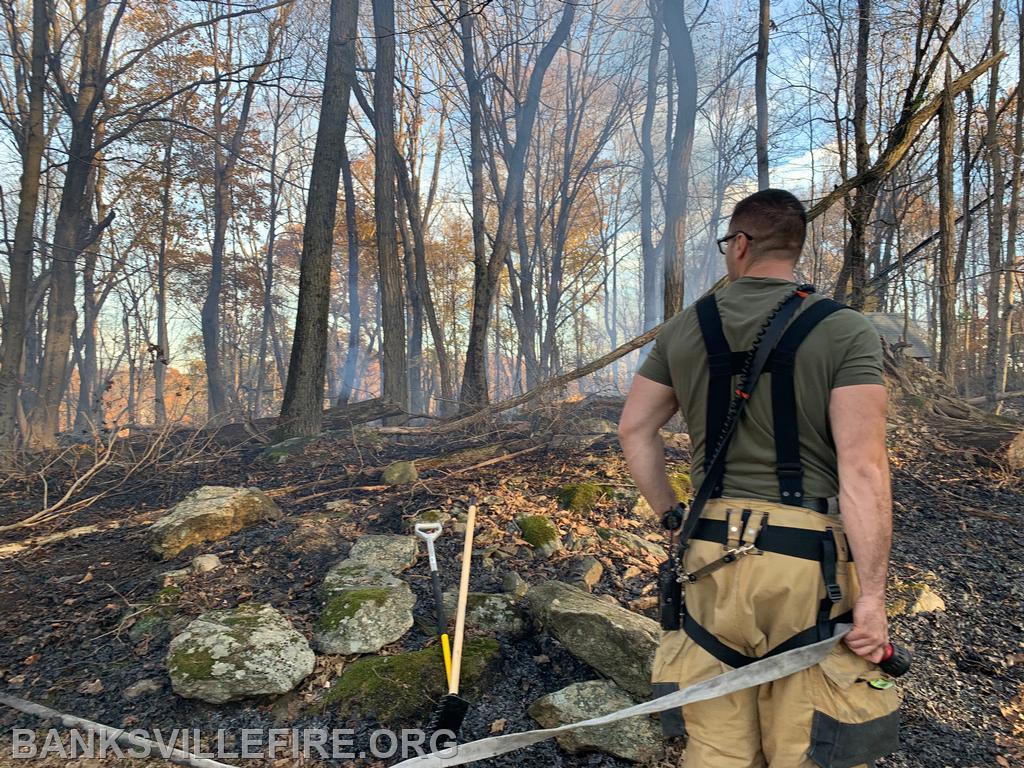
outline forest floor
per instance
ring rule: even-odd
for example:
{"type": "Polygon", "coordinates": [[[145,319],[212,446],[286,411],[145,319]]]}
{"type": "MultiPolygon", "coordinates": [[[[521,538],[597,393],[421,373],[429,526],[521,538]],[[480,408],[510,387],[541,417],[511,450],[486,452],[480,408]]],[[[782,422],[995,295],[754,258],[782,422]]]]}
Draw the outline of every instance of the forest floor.
{"type": "MultiPolygon", "coordinates": [[[[594,590],[656,618],[650,604],[657,561],[592,535],[597,526],[625,529],[660,542],[662,534],[653,518],[634,511],[632,486],[615,435],[607,435],[577,452],[544,448],[484,467],[427,469],[413,485],[387,488],[372,485],[370,470],[395,460],[429,456],[502,440],[547,440],[520,422],[491,435],[445,441],[443,449],[418,437],[378,438],[363,430],[346,440],[319,441],[281,465],[261,461],[260,446],[242,447],[149,470],[143,478],[87,508],[32,530],[0,534],[0,691],[111,726],[146,729],[197,728],[208,734],[219,728],[352,728],[358,750],[376,724],[330,707],[318,710],[328,684],[353,657],[318,656],[316,671],[295,691],[273,700],[250,700],[215,706],[173,695],[164,665],[169,637],[166,632],[131,632],[146,612],[161,611],[161,572],[188,564],[190,551],[167,563],[154,560],[147,547],[146,527],[193,489],[204,484],[254,486],[273,493],[285,516],[279,522],[254,526],[202,549],[221,557],[223,568],[187,578],[169,598],[175,616],[188,620],[207,610],[253,601],[273,603],[308,638],[316,615],[316,585],[361,534],[410,532],[409,518],[422,509],[464,503],[473,492],[481,498],[476,547],[521,543],[509,523],[521,512],[548,514],[564,536],[598,544],[536,560],[523,548],[491,568],[473,566],[473,591],[500,592],[503,572],[513,569],[531,583],[564,576],[569,562],[583,553],[596,556],[606,569],[594,590]],[[564,510],[555,497],[559,487],[585,480],[614,487],[588,513],[564,510]],[[99,531],[17,549],[4,546],[90,524],[99,531]],[[157,681],[158,691],[129,700],[122,691],[145,677],[157,681]]],[[[945,600],[945,611],[896,616],[890,632],[916,654],[913,671],[898,683],[904,697],[902,751],[878,763],[885,768],[978,768],[1024,764],[1024,480],[995,468],[966,463],[954,448],[910,418],[891,425],[894,508],[893,579],[908,582],[933,573],[932,588],[945,600]]],[[[501,639],[501,656],[485,694],[472,702],[462,735],[466,740],[491,735],[493,722],[504,719],[504,733],[536,727],[524,710],[538,696],[598,675],[544,634],[501,639]]],[[[550,741],[479,766],[626,766],[625,762],[602,754],[570,755],[550,741]]],[[[39,482],[28,477],[1,485],[0,525],[13,523],[40,508],[39,482]]],[[[10,729],[46,727],[42,722],[0,707],[0,764],[25,765],[10,758],[10,729]]],[[[456,587],[461,537],[446,531],[437,543],[445,587],[456,587]]],[[[432,606],[426,557],[405,574],[425,612],[432,606]]],[[[382,653],[421,648],[435,640],[416,628],[382,653]]],[[[668,452],[672,464],[685,471],[689,458],[683,439],[668,452]]],[[[663,767],[679,765],[680,746],[672,745],[663,767]]],[[[569,417],[617,417],[606,408],[569,417]]],[[[50,478],[50,498],[60,490],[61,479],[50,478]]],[[[385,765],[368,759],[345,765],[385,765]]]]}

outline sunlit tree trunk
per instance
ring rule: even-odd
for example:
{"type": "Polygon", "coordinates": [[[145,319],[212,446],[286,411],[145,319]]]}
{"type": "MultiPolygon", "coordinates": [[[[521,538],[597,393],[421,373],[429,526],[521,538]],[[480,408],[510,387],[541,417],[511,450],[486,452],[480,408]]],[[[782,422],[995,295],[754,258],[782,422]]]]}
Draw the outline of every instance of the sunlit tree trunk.
{"type": "Polygon", "coordinates": [[[663,16],[678,91],[675,112],[675,121],[669,158],[666,186],[664,252],[665,265],[664,316],[667,319],[682,309],[684,291],[685,257],[684,253],[687,213],[689,170],[697,106],[697,75],[692,42],[685,18],[683,0],[664,0],[663,16]]]}
{"type": "Polygon", "coordinates": [[[26,327],[28,320],[28,298],[32,267],[33,236],[40,189],[40,174],[44,143],[43,109],[48,41],[47,0],[32,0],[32,41],[27,113],[23,118],[19,148],[22,164],[16,226],[9,258],[10,267],[7,299],[0,336],[0,464],[9,464],[16,446],[19,427],[20,380],[24,359],[26,327]]]}
{"type": "Polygon", "coordinates": [[[359,0],[332,0],[327,60],[321,109],[310,179],[299,281],[298,309],[277,438],[318,435],[322,421],[333,242],[341,164],[341,147],[345,141],[349,98],[355,73],[355,36],[359,0]]]}

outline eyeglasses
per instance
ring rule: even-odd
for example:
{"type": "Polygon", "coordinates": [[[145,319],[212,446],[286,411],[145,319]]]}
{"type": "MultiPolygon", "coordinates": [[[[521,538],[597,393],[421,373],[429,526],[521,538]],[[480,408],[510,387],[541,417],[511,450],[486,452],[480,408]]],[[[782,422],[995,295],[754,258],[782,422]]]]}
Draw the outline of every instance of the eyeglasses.
{"type": "Polygon", "coordinates": [[[742,234],[746,237],[748,241],[752,241],[755,239],[747,233],[741,230],[737,230],[737,231],[716,240],[716,241],[720,254],[724,255],[726,251],[725,245],[727,243],[738,235],[742,234]]]}

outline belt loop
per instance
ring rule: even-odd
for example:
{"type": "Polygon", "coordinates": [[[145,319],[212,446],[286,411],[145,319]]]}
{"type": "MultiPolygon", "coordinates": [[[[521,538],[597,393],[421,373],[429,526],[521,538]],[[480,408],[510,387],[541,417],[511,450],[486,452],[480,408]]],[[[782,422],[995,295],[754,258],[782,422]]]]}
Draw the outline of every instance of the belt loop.
{"type": "Polygon", "coordinates": [[[827,514],[832,515],[840,515],[839,504],[839,500],[838,496],[831,496],[826,498],[827,506],[827,514]]]}
{"type": "Polygon", "coordinates": [[[726,540],[723,546],[725,550],[738,548],[742,535],[742,530],[740,522],[738,518],[742,514],[742,510],[729,507],[726,511],[726,540]]]}

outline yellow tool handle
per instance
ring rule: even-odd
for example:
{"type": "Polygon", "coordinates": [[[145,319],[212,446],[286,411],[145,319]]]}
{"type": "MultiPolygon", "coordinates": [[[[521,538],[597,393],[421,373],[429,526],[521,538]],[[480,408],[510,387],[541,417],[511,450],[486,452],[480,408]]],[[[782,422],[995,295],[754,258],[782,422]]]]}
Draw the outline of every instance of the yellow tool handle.
{"type": "Polygon", "coordinates": [[[451,664],[452,666],[451,650],[449,642],[449,637],[447,633],[443,633],[441,636],[441,642],[446,675],[446,682],[450,687],[451,681],[451,664]]]}

